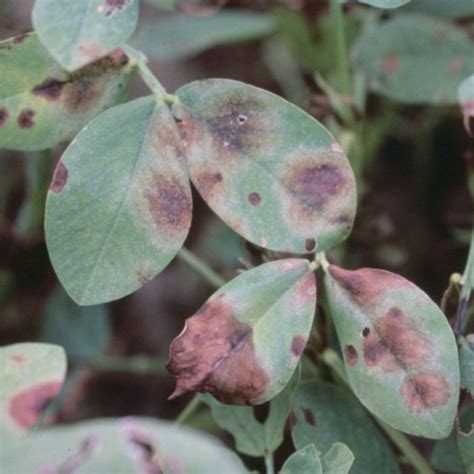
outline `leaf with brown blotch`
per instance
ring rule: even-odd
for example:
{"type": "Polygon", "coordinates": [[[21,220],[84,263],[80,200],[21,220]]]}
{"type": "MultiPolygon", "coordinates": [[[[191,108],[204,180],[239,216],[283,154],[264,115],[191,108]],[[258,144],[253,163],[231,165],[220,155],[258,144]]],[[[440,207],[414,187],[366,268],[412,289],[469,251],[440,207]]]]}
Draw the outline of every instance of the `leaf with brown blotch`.
{"type": "Polygon", "coordinates": [[[361,402],[379,418],[394,427],[408,433],[429,438],[447,437],[453,425],[459,393],[459,370],[457,350],[453,333],[443,313],[425,293],[413,284],[400,276],[386,271],[366,268],[355,271],[345,270],[331,264],[324,278],[327,308],[334,322],[343,353],[349,381],[361,402]]]}
{"type": "Polygon", "coordinates": [[[315,276],[308,267],[309,261],[302,259],[287,259],[265,264],[248,271],[226,284],[209,299],[196,314],[187,320],[184,330],[171,344],[168,370],[177,377],[177,387],[170,399],[190,391],[209,392],[222,403],[239,404],[260,404],[271,399],[283,389],[289,380],[302,354],[311,328],[316,302],[315,276]]]}
{"type": "MultiPolygon", "coordinates": [[[[59,392],[62,386],[66,372],[66,359],[64,351],[60,346],[38,343],[19,343],[0,348],[0,436],[19,434],[32,427],[48,404],[59,392]]],[[[0,444],[4,443],[0,439],[0,444]]]]}

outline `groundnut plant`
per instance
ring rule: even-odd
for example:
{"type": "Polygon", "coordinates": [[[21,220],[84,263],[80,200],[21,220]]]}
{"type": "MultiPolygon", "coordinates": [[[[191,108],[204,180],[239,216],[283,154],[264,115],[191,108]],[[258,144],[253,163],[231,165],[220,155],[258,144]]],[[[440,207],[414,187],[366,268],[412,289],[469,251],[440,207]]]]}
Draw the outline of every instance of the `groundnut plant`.
{"type": "MultiPolygon", "coordinates": [[[[274,473],[273,453],[280,447],[285,434],[290,434],[295,450],[280,467],[282,473],[398,473],[405,462],[421,473],[435,471],[404,434],[436,440],[454,457],[462,472],[474,472],[472,422],[473,404],[458,402],[468,400],[473,390],[474,341],[467,334],[467,311],[474,268],[470,258],[465,273],[450,283],[460,289],[458,318],[454,332],[443,311],[418,287],[401,276],[378,268],[343,269],[334,250],[350,235],[356,215],[356,178],[344,151],[350,142],[334,135],[305,111],[274,93],[235,80],[204,78],[167,92],[148,67],[143,53],[126,43],[138,22],[139,0],[36,0],[31,16],[35,31],[0,42],[0,147],[34,152],[69,143],[54,171],[46,201],[44,227],[49,257],[62,286],[78,305],[93,305],[113,301],[135,292],[162,271],[178,255],[190,258],[183,246],[193,217],[192,186],[223,222],[268,258],[265,263],[245,270],[218,288],[195,314],[189,317],[169,348],[168,370],[177,380],[171,400],[187,393],[195,394],[187,408],[208,404],[218,425],[233,435],[237,452],[264,459],[265,471],[274,473]],[[131,75],[138,74],[149,89],[149,95],[123,103],[131,75]],[[320,320],[324,318],[334,337],[324,348],[319,345],[320,320]],[[270,402],[265,421],[256,418],[252,407],[270,402]]],[[[46,403],[59,393],[67,370],[64,352],[59,346],[37,343],[21,343],[0,348],[2,470],[13,473],[138,472],[142,473],[247,472],[244,462],[233,451],[205,433],[149,418],[102,419],[32,430],[46,403]]],[[[409,0],[366,0],[359,10],[370,17],[350,55],[367,91],[407,103],[453,104],[459,99],[467,131],[473,112],[473,44],[462,27],[419,13],[393,13],[409,0]],[[374,7],[387,8],[388,20],[374,7]]],[[[351,94],[351,88],[340,95],[321,76],[317,80],[333,105],[355,130],[363,110],[341,99],[351,94]]],[[[337,33],[343,13],[342,2],[330,1],[332,27],[337,33]]]]}

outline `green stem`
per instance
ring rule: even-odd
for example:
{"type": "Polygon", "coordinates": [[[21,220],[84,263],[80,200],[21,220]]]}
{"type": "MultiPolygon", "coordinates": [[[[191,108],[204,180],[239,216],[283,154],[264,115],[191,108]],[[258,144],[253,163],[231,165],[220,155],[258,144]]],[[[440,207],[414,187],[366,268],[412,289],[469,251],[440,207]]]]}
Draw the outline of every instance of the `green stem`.
{"type": "Polygon", "coordinates": [[[265,459],[266,473],[267,474],[274,474],[274,466],[273,453],[266,453],[264,459],[265,459]]]}
{"type": "MultiPolygon", "coordinates": [[[[434,472],[429,464],[421,454],[404,434],[381,421],[376,417],[374,417],[375,420],[410,463],[416,469],[419,474],[434,474],[434,472]]],[[[350,388],[350,386],[344,366],[338,354],[333,349],[326,349],[321,355],[322,360],[327,364],[344,384],[350,388]]]]}
{"type": "Polygon", "coordinates": [[[180,425],[184,423],[190,416],[197,412],[203,402],[199,394],[195,394],[194,396],[181,412],[175,421],[175,424],[180,425]]]}
{"type": "Polygon", "coordinates": [[[334,52],[336,61],[336,65],[339,79],[340,89],[343,94],[349,95],[351,91],[350,76],[350,70],[348,60],[344,26],[344,22],[342,6],[339,2],[339,0],[330,0],[330,12],[332,23],[334,52]]]}
{"type": "Polygon", "coordinates": [[[42,227],[42,223],[44,215],[45,202],[50,180],[50,161],[51,156],[49,150],[46,151],[32,152],[25,155],[25,167],[27,187],[25,202],[22,207],[16,225],[16,232],[22,236],[26,236],[38,230],[42,227]]]}
{"type": "Polygon", "coordinates": [[[150,374],[169,374],[166,370],[166,359],[158,357],[138,356],[127,357],[100,355],[86,362],[86,365],[97,371],[118,372],[126,372],[139,375],[150,374]]]}
{"type": "Polygon", "coordinates": [[[192,252],[184,247],[178,252],[177,257],[183,262],[199,274],[213,287],[217,289],[221,287],[225,283],[225,279],[223,278],[203,261],[192,252]]]}

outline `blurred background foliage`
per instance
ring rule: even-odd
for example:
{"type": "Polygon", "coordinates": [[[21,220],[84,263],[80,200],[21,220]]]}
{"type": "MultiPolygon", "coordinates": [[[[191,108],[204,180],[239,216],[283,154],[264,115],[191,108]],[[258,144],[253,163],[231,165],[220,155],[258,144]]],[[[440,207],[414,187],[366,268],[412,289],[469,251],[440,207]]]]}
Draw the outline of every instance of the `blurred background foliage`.
{"type": "MultiPolygon", "coordinates": [[[[399,273],[423,288],[438,303],[453,272],[463,272],[472,224],[472,201],[467,184],[468,171],[474,169],[473,141],[465,129],[456,96],[459,80],[473,73],[474,1],[416,0],[394,10],[379,10],[366,5],[373,1],[346,1],[343,18],[324,0],[214,0],[149,0],[142,2],[139,27],[130,43],[147,54],[154,72],[169,92],[192,80],[214,77],[232,78],[268,89],[299,105],[324,124],[336,135],[349,157],[358,181],[359,198],[357,219],[350,239],[329,257],[349,267],[378,267],[399,273]],[[345,38],[339,36],[336,22],[343,22],[345,38]]],[[[48,411],[52,421],[71,421],[100,416],[149,415],[169,419],[177,416],[187,400],[166,401],[174,383],[164,369],[169,344],[182,328],[184,319],[192,314],[213,291],[204,280],[178,260],[135,294],[105,306],[79,307],[62,291],[49,262],[42,230],[44,199],[54,165],[64,149],[61,145],[50,154],[0,151],[0,344],[34,340],[64,345],[71,369],[62,396],[48,411]]],[[[194,192],[195,212],[187,246],[227,279],[241,268],[269,258],[225,226],[194,192]]],[[[31,30],[32,0],[2,0],[0,7],[0,40],[31,30]]],[[[208,412],[200,411],[189,423],[211,431],[219,430],[208,412]]],[[[148,93],[138,77],[130,86],[129,99],[148,93]]],[[[446,303],[447,316],[453,318],[455,308],[446,303]]],[[[316,345],[326,338],[323,330],[316,345]]],[[[289,444],[281,459],[292,451],[289,444]]]]}

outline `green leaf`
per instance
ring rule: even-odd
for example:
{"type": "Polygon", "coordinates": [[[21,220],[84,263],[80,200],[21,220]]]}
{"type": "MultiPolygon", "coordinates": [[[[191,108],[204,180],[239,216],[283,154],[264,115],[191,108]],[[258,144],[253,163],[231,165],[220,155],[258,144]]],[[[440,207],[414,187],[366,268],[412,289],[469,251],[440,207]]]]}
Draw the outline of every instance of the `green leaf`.
{"type": "Polygon", "coordinates": [[[47,303],[44,311],[39,339],[43,342],[57,344],[63,347],[66,352],[69,361],[81,362],[83,363],[95,356],[101,354],[104,350],[110,334],[110,328],[107,307],[103,305],[85,307],[81,307],[74,303],[59,285],[52,294],[47,303]]]}
{"type": "Polygon", "coordinates": [[[345,239],[350,232],[355,214],[356,200],[354,176],[341,148],[328,131],[305,112],[281,98],[264,90],[232,80],[210,79],[189,84],[179,89],[177,94],[185,107],[174,110],[182,132],[191,179],[205,201],[229,226],[249,241],[268,249],[297,253],[302,253],[330,248],[345,239]]]}
{"type": "Polygon", "coordinates": [[[461,388],[467,389],[471,394],[474,398],[474,334],[470,334],[460,340],[459,357],[460,368],[461,382],[461,388]]]}
{"type": "Polygon", "coordinates": [[[285,462],[279,474],[323,474],[323,469],[314,444],[312,444],[292,454],[285,462]]]}
{"type": "MultiPolygon", "coordinates": [[[[358,3],[361,3],[380,8],[388,9],[397,8],[401,6],[405,5],[412,0],[354,0],[358,3]]],[[[339,0],[344,3],[352,2],[352,0],[339,0]]]]}
{"type": "Polygon", "coordinates": [[[131,293],[151,279],[167,265],[182,245],[189,229],[192,211],[191,192],[183,160],[177,129],[167,106],[156,102],[153,97],[145,97],[108,110],[91,122],[69,146],[57,166],[47,199],[45,229],[50,258],[59,278],[71,297],[79,304],[96,304],[116,299],[131,293]]]}
{"type": "Polygon", "coordinates": [[[133,40],[134,46],[144,52],[147,56],[165,60],[180,60],[196,55],[210,48],[218,45],[253,40],[267,36],[275,30],[274,18],[269,14],[240,10],[224,10],[212,15],[188,15],[178,14],[161,18],[144,26],[133,40]]]}
{"type": "Polygon", "coordinates": [[[455,435],[452,432],[449,437],[444,439],[438,440],[435,443],[431,455],[431,463],[435,469],[452,473],[464,473],[464,466],[456,441],[455,435]]]}
{"type": "Polygon", "coordinates": [[[174,10],[176,7],[176,1],[174,0],[145,0],[147,3],[159,9],[168,10],[174,10]]]}
{"type": "Polygon", "coordinates": [[[466,32],[448,22],[419,15],[401,14],[367,28],[359,38],[353,52],[353,57],[356,68],[365,74],[371,89],[388,97],[407,103],[454,104],[457,100],[457,88],[460,81],[474,71],[473,43],[466,32]]]}
{"type": "Polygon", "coordinates": [[[431,15],[440,16],[451,18],[465,17],[474,15],[474,0],[457,0],[453,1],[441,0],[416,0],[405,7],[403,11],[406,12],[417,12],[431,15]]]}
{"type": "Polygon", "coordinates": [[[344,443],[352,452],[355,458],[350,473],[356,474],[378,473],[382,474],[399,473],[399,468],[394,456],[383,436],[354,397],[342,388],[322,382],[301,383],[293,399],[293,419],[292,436],[295,447],[300,450],[312,442],[320,452],[326,452],[337,442],[344,443]]]}
{"type": "Polygon", "coordinates": [[[333,318],[340,343],[343,349],[347,375],[356,395],[366,407],[382,420],[394,427],[408,433],[429,438],[443,438],[449,435],[454,421],[459,393],[459,377],[457,348],[453,333],[444,315],[431,299],[416,286],[402,277],[382,270],[368,269],[348,271],[331,264],[324,278],[324,285],[329,315],[333,318]]]}
{"type": "Polygon", "coordinates": [[[316,298],[315,276],[309,267],[309,261],[302,259],[285,259],[265,264],[244,273],[226,284],[212,296],[195,315],[187,320],[184,330],[171,344],[168,370],[177,377],[177,387],[171,398],[190,391],[209,392],[223,403],[238,404],[260,404],[273,398],[286,386],[303,352],[311,327],[315,310],[316,298]]]}
{"type": "Polygon", "coordinates": [[[226,448],[216,439],[206,434],[152,419],[130,417],[119,420],[97,420],[56,427],[32,433],[19,442],[2,449],[2,471],[13,473],[56,472],[71,472],[128,474],[138,472],[162,472],[168,474],[180,472],[193,473],[208,473],[211,465],[214,472],[229,474],[244,474],[246,471],[238,456],[226,448]]]}
{"type": "Polygon", "coordinates": [[[73,73],[66,73],[49,55],[34,33],[0,41],[0,139],[0,148],[24,150],[40,150],[50,148],[61,142],[69,140],[86,124],[99,113],[121,101],[124,97],[131,69],[128,64],[128,57],[120,50],[93,64],[73,73]]]}
{"type": "MultiPolygon", "coordinates": [[[[0,404],[2,408],[0,412],[0,439],[6,435],[20,433],[32,427],[36,422],[47,403],[58,394],[63,383],[66,371],[66,360],[64,351],[61,347],[53,345],[37,343],[20,343],[6,346],[0,348],[0,404]]],[[[2,470],[8,471],[3,462],[3,446],[2,449],[2,470]]],[[[17,467],[9,472],[19,472],[17,467]]]]}
{"type": "Polygon", "coordinates": [[[458,98],[461,109],[463,114],[464,120],[464,126],[468,133],[472,135],[473,133],[471,129],[470,121],[474,118],[474,73],[461,82],[458,88],[458,98]]]}
{"type": "Polygon", "coordinates": [[[347,474],[350,470],[355,458],[348,446],[342,443],[338,442],[333,444],[331,448],[325,453],[321,459],[324,474],[347,474]]]}
{"type": "Polygon", "coordinates": [[[72,71],[107,55],[130,37],[137,25],[139,4],[138,0],[35,0],[32,16],[32,21],[41,41],[53,57],[68,71],[72,71]]]}
{"type": "Polygon", "coordinates": [[[474,403],[465,406],[462,411],[460,417],[460,431],[458,431],[456,437],[458,449],[465,468],[465,472],[468,474],[474,474],[474,403]]]}

